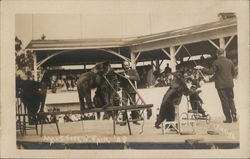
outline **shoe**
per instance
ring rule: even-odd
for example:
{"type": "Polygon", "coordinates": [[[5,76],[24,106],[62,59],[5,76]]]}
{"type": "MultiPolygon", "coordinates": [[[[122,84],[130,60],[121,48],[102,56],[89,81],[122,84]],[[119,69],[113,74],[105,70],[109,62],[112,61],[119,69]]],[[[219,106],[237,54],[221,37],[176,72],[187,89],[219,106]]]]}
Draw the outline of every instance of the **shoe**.
{"type": "Polygon", "coordinates": [[[141,125],[138,121],[134,121],[133,124],[137,125],[141,125]]]}
{"type": "Polygon", "coordinates": [[[224,123],[231,123],[233,122],[229,120],[225,120],[225,121],[222,122],[224,123]]]}
{"type": "Polygon", "coordinates": [[[233,118],[233,122],[237,122],[237,117],[235,115],[233,118]]]}
{"type": "Polygon", "coordinates": [[[155,125],[155,128],[160,129],[161,127],[159,125],[155,125]]]}
{"type": "Polygon", "coordinates": [[[202,114],[202,117],[207,117],[209,115],[207,114],[202,114]]]}

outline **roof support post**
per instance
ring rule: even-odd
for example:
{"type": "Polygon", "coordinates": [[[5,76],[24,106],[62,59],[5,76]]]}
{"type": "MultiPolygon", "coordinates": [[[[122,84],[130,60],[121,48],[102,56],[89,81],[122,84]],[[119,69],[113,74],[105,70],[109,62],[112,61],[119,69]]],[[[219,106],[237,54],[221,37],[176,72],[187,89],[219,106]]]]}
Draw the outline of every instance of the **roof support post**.
{"type": "Polygon", "coordinates": [[[160,64],[159,59],[157,59],[155,60],[156,64],[155,65],[156,71],[160,73],[160,64]]]}
{"type": "Polygon", "coordinates": [[[223,56],[226,56],[225,41],[225,38],[223,37],[221,37],[219,38],[220,48],[224,50],[223,56]]]}
{"type": "Polygon", "coordinates": [[[85,63],[84,66],[84,72],[87,72],[86,65],[85,63]]]}
{"type": "MultiPolygon", "coordinates": [[[[130,53],[131,61],[131,67],[132,69],[136,69],[136,57],[135,52],[131,51],[130,53]]],[[[135,88],[137,88],[137,81],[135,81],[135,88]]]]}
{"type": "Polygon", "coordinates": [[[132,69],[136,69],[136,56],[134,52],[132,52],[130,53],[131,61],[131,65],[132,69]]]}
{"type": "Polygon", "coordinates": [[[32,53],[33,59],[33,69],[34,73],[33,71],[34,76],[34,80],[37,81],[38,80],[37,67],[37,57],[35,52],[32,53]]]}
{"type": "Polygon", "coordinates": [[[170,67],[172,68],[172,72],[176,72],[176,56],[175,58],[176,53],[175,48],[176,47],[172,46],[170,48],[170,67]]]}

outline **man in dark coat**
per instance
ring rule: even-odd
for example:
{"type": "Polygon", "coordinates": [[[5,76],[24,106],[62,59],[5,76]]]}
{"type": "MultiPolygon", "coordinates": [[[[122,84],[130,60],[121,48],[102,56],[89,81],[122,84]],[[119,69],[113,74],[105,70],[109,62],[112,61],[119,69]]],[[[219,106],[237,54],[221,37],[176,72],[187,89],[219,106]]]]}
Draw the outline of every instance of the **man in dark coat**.
{"type": "Polygon", "coordinates": [[[217,90],[219,97],[221,101],[223,112],[225,116],[226,120],[225,119],[224,123],[232,123],[232,121],[236,122],[237,120],[236,110],[234,102],[234,93],[233,89],[234,85],[233,78],[236,72],[235,73],[235,68],[233,62],[229,59],[224,56],[224,50],[220,48],[217,52],[217,54],[218,58],[214,61],[211,68],[209,69],[201,67],[203,66],[198,66],[195,68],[199,69],[203,72],[209,74],[214,74],[215,82],[215,86],[217,90]]]}
{"type": "MultiPolygon", "coordinates": [[[[128,102],[129,101],[130,101],[130,105],[136,105],[136,92],[129,82],[128,79],[131,80],[132,84],[135,85],[135,81],[138,81],[140,78],[138,73],[136,69],[131,69],[128,63],[124,62],[126,63],[123,63],[123,68],[125,71],[125,78],[121,78],[121,82],[122,92],[122,106],[127,106],[128,102]]],[[[139,111],[137,110],[131,112],[131,118],[134,119],[138,119],[139,117],[139,111]]],[[[136,121],[134,121],[133,124],[140,125],[140,123],[136,121]]],[[[125,114],[123,114],[123,120],[125,120],[125,114]]],[[[122,124],[120,125],[124,125],[126,124],[122,124]]]]}

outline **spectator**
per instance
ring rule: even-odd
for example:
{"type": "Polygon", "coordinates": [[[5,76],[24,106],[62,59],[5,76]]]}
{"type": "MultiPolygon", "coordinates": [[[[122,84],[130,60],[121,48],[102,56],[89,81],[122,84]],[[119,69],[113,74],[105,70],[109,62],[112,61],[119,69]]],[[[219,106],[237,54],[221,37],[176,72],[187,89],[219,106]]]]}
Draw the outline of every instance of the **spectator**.
{"type": "Polygon", "coordinates": [[[164,70],[165,74],[171,73],[172,71],[171,67],[170,69],[168,62],[167,65],[164,70]]]}
{"type": "Polygon", "coordinates": [[[224,50],[220,48],[217,52],[217,54],[218,58],[214,61],[211,68],[209,69],[205,68],[201,66],[196,66],[197,69],[201,69],[203,73],[214,74],[215,82],[215,86],[217,90],[219,97],[221,101],[223,112],[225,116],[226,120],[225,119],[224,123],[232,123],[232,121],[236,122],[237,121],[237,117],[236,110],[234,102],[234,95],[233,86],[234,88],[233,78],[235,75],[235,69],[234,65],[232,61],[223,56],[224,52],[224,50]]]}

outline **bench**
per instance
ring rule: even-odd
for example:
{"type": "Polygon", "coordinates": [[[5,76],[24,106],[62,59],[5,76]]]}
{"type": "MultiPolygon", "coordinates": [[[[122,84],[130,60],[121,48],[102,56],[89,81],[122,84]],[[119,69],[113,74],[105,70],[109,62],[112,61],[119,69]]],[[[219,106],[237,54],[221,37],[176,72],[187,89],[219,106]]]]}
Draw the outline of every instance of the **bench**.
{"type": "MultiPolygon", "coordinates": [[[[95,113],[100,112],[105,112],[112,111],[110,112],[119,111],[125,111],[126,121],[126,122],[128,125],[129,134],[132,135],[131,131],[130,122],[136,121],[134,120],[129,120],[127,112],[130,111],[139,110],[143,110],[152,108],[154,106],[151,104],[146,104],[144,105],[138,105],[120,106],[112,106],[105,108],[99,108],[87,109],[82,111],[78,110],[74,111],[70,111],[52,112],[41,112],[34,115],[39,116],[45,116],[50,115],[54,117],[56,117],[56,115],[77,114],[95,113]]],[[[115,136],[116,132],[116,117],[115,119],[113,115],[113,133],[115,136]]],[[[43,128],[44,120],[41,120],[41,137],[43,134],[43,128]]],[[[58,135],[60,135],[60,132],[57,120],[55,120],[55,122],[57,129],[58,135]]],[[[17,114],[17,116],[27,116],[30,114],[17,114]]],[[[138,119],[141,120],[145,120],[143,119],[138,119]]],[[[29,115],[33,115],[35,114],[31,114],[29,115]]]]}

